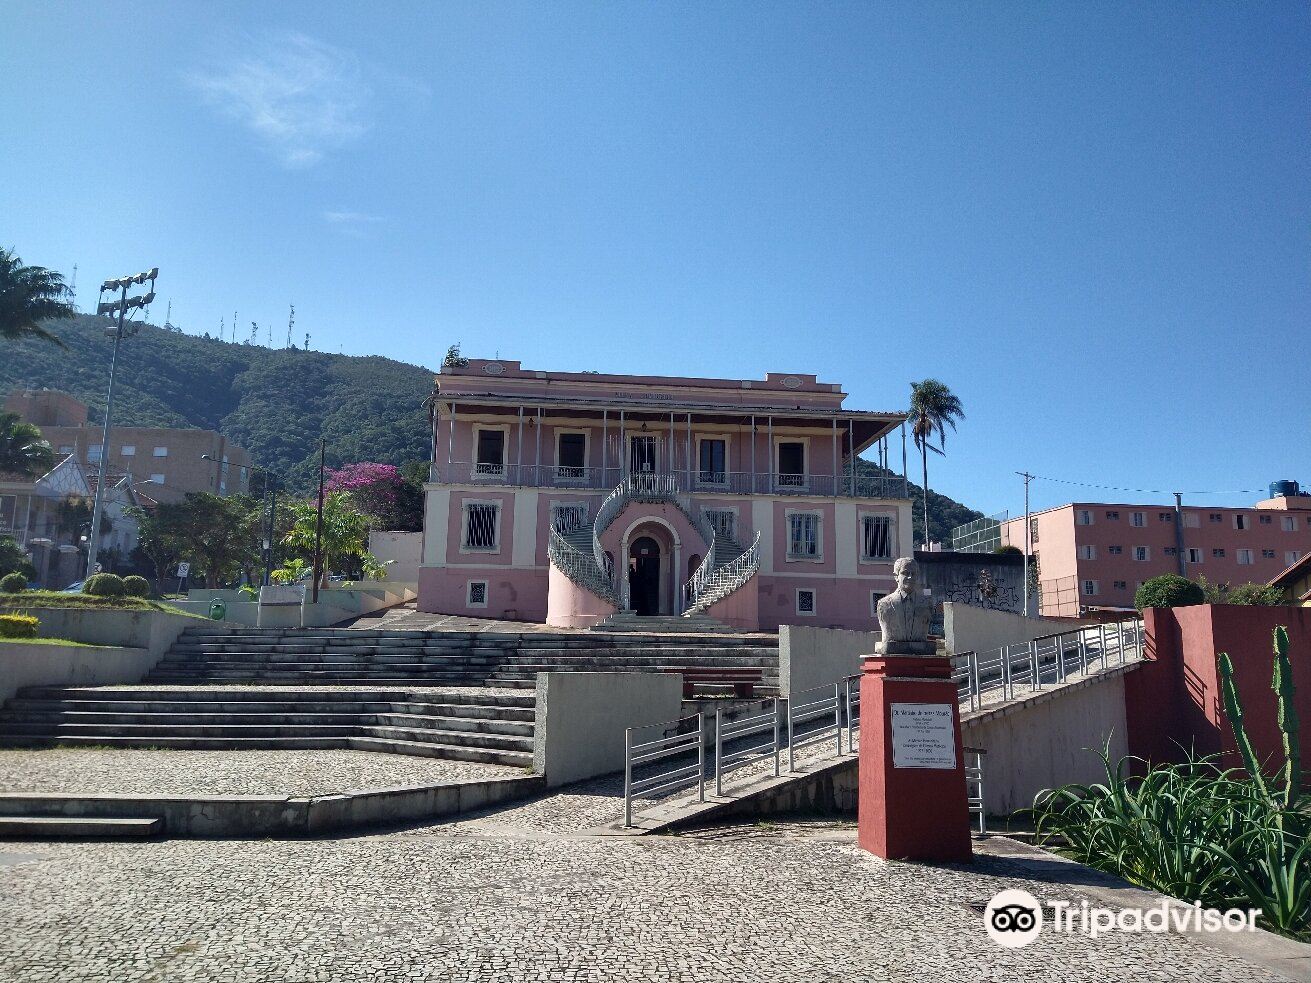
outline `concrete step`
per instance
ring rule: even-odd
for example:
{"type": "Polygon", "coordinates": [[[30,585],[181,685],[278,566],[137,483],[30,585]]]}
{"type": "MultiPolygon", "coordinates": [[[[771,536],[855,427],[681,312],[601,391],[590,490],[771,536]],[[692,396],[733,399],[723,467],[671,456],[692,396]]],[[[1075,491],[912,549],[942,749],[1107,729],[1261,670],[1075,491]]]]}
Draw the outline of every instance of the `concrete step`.
{"type": "Polygon", "coordinates": [[[23,719],[24,715],[35,716],[94,714],[217,714],[240,715],[291,714],[352,715],[386,713],[394,712],[480,719],[501,719],[531,722],[534,718],[533,708],[521,706],[414,702],[274,702],[160,701],[156,702],[124,701],[55,701],[16,699],[8,702],[0,713],[11,719],[23,719]]]}
{"type": "Polygon", "coordinates": [[[506,765],[532,770],[534,757],[531,752],[522,752],[474,748],[462,746],[449,746],[426,742],[408,741],[391,737],[366,736],[352,738],[348,744],[352,749],[407,754],[418,756],[506,765]]]}
{"type": "Polygon", "coordinates": [[[163,830],[163,820],[159,818],[113,818],[21,816],[0,816],[0,838],[48,839],[81,838],[145,838],[160,834],[163,830]]]}
{"type": "Polygon", "coordinates": [[[20,692],[21,699],[50,700],[74,700],[146,702],[171,702],[181,699],[191,702],[265,702],[273,692],[281,703],[298,703],[305,701],[332,702],[355,702],[368,701],[389,703],[399,698],[404,699],[438,700],[443,703],[492,706],[507,705],[531,708],[535,705],[535,697],[489,693],[476,690],[434,690],[411,694],[368,688],[356,690],[293,689],[280,687],[273,691],[257,688],[225,687],[221,688],[155,689],[120,688],[110,687],[29,687],[20,692]]]}
{"type": "Polygon", "coordinates": [[[12,733],[29,733],[92,732],[92,728],[114,726],[149,727],[193,727],[205,729],[221,726],[244,726],[290,728],[311,727],[409,726],[454,731],[482,732],[532,737],[533,722],[503,720],[495,717],[476,718],[418,713],[384,712],[352,714],[336,713],[195,713],[181,712],[107,713],[6,711],[0,714],[0,730],[12,733]]]}

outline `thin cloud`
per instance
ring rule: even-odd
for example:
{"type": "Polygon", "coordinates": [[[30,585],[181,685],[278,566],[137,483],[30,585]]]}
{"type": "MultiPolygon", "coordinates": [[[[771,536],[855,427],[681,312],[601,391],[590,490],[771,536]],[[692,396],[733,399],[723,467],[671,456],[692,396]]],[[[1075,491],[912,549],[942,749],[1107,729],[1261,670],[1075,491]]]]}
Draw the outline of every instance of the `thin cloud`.
{"type": "Polygon", "coordinates": [[[354,211],[324,211],[323,216],[324,220],[331,224],[342,225],[351,225],[374,224],[384,221],[382,216],[354,211]]]}
{"type": "Polygon", "coordinates": [[[282,164],[290,169],[310,166],[322,160],[325,154],[359,139],[371,127],[366,115],[373,93],[359,59],[351,52],[295,32],[249,46],[249,52],[187,79],[209,105],[255,132],[282,164]]]}

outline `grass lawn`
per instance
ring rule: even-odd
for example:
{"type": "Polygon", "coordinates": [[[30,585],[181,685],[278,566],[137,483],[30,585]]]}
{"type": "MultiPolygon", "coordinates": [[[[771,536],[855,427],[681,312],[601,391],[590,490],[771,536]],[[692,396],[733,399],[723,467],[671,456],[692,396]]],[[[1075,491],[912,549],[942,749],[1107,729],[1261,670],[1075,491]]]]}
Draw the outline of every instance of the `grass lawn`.
{"type": "Polygon", "coordinates": [[[93,648],[109,648],[113,646],[93,645],[60,638],[36,637],[38,638],[0,638],[0,645],[7,643],[28,644],[61,646],[93,648]]]}
{"type": "Polygon", "coordinates": [[[190,614],[160,601],[133,597],[102,597],[84,594],[37,590],[29,590],[14,594],[0,593],[0,613],[7,611],[35,611],[54,608],[159,611],[177,614],[190,614]]]}

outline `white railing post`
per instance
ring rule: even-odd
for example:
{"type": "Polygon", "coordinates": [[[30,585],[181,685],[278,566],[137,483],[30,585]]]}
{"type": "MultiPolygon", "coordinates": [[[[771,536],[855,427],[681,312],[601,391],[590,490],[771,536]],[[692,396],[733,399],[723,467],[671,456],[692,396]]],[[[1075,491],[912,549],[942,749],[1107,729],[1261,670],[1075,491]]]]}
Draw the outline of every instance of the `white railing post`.
{"type": "Polygon", "coordinates": [[[788,763],[788,768],[789,772],[795,771],[794,735],[793,706],[793,696],[796,694],[790,694],[788,699],[787,714],[788,763]]]}
{"type": "Polygon", "coordinates": [[[1037,691],[1040,687],[1038,676],[1038,644],[1036,639],[1029,642],[1029,650],[1031,669],[1031,690],[1037,691]]]}
{"type": "Polygon", "coordinates": [[[1065,656],[1064,635],[1059,633],[1055,639],[1057,651],[1056,680],[1057,684],[1063,683],[1065,679],[1065,656]]]}
{"type": "Polygon", "coordinates": [[[715,744],[714,757],[715,783],[715,796],[722,796],[722,708],[715,708],[715,744]]]}
{"type": "Polygon", "coordinates": [[[774,706],[773,729],[773,760],[774,776],[779,777],[780,769],[781,705],[781,698],[775,697],[773,701],[774,706]]]}
{"type": "Polygon", "coordinates": [[[1002,645],[1001,652],[1002,674],[1003,701],[1007,701],[1011,698],[1012,692],[1010,649],[1010,644],[1002,645]]]}
{"type": "Polygon", "coordinates": [[[704,803],[705,799],[705,753],[704,712],[698,712],[697,717],[698,751],[697,759],[698,775],[698,801],[704,803]]]}
{"type": "Polygon", "coordinates": [[[968,676],[967,685],[969,689],[970,703],[970,709],[975,710],[981,707],[981,695],[978,660],[977,652],[973,650],[967,653],[967,672],[968,676]]]}
{"type": "Polygon", "coordinates": [[[624,783],[624,824],[626,828],[632,826],[632,728],[625,729],[624,783]]]}
{"type": "Polygon", "coordinates": [[[1104,622],[1099,622],[1097,627],[1098,629],[1098,637],[1099,655],[1104,668],[1108,663],[1106,647],[1106,635],[1104,622]]]}
{"type": "Polygon", "coordinates": [[[842,716],[841,683],[834,683],[834,697],[835,729],[836,752],[837,756],[842,756],[842,716]]]}
{"type": "Polygon", "coordinates": [[[851,689],[852,679],[849,677],[843,680],[844,688],[845,714],[846,716],[848,736],[847,743],[847,749],[849,754],[854,753],[854,724],[852,716],[851,689]]]}

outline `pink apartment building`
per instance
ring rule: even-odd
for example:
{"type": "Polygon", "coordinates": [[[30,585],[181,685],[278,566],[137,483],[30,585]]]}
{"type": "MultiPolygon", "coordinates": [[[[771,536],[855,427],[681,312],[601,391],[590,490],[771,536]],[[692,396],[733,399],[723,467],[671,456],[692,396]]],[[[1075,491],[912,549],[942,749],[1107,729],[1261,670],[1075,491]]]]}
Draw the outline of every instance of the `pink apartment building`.
{"type": "Polygon", "coordinates": [[[818,382],[812,375],[769,373],[764,381],[611,375],[532,371],[513,361],[474,360],[442,368],[438,384],[418,605],[424,611],[538,621],[561,627],[589,627],[621,611],[647,616],[711,618],[741,629],[773,630],[783,623],[864,628],[875,626],[874,604],[893,587],[892,562],[912,551],[910,509],[904,472],[904,413],[847,410],[841,385],[818,382]],[[854,459],[866,450],[887,466],[890,433],[902,427],[902,475],[858,475],[854,459]]]}
{"type": "MultiPolygon", "coordinates": [[[[1201,576],[1214,583],[1266,583],[1311,550],[1311,496],[1296,494],[1272,497],[1247,508],[1184,506],[1177,514],[1174,506],[1072,503],[1032,515],[1029,520],[1043,615],[1077,615],[1082,607],[1132,608],[1136,589],[1145,580],[1167,573],[1180,573],[1194,580],[1201,576]]],[[[1003,523],[1002,544],[1025,548],[1023,517],[1003,523]]]]}

